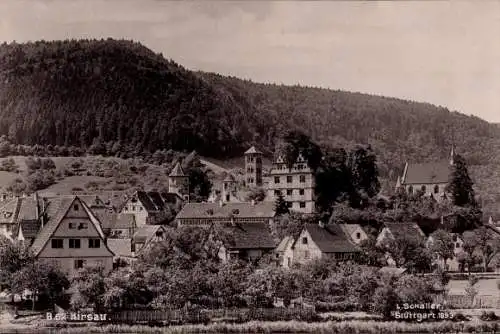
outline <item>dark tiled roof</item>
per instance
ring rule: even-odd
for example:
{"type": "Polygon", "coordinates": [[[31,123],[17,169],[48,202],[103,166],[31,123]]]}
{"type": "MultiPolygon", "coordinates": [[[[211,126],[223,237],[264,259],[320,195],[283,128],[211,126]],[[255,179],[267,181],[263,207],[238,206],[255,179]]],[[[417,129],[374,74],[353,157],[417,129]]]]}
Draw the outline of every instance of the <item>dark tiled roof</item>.
{"type": "Polygon", "coordinates": [[[116,221],[118,214],[111,212],[99,210],[92,210],[94,214],[99,221],[103,229],[109,229],[113,227],[116,221]]]}
{"type": "Polygon", "coordinates": [[[174,177],[185,176],[184,172],[179,162],[176,163],[176,164],[169,175],[170,177],[174,177]]]}
{"type": "Polygon", "coordinates": [[[72,197],[68,197],[54,198],[49,201],[46,212],[48,216],[48,220],[40,231],[35,240],[32,246],[32,249],[36,257],[43,248],[49,239],[57,228],[60,222],[64,217],[66,213],[69,209],[75,198],[73,195],[72,197]]]}
{"type": "Polygon", "coordinates": [[[37,206],[38,204],[36,200],[32,198],[22,198],[21,200],[21,204],[19,209],[18,220],[35,220],[38,218],[37,213],[37,206]]]}
{"type": "Polygon", "coordinates": [[[415,223],[384,223],[385,227],[389,230],[394,238],[398,239],[403,238],[409,236],[415,236],[419,238],[425,238],[425,236],[419,226],[415,223]]]}
{"type": "Polygon", "coordinates": [[[274,249],[276,245],[272,237],[271,233],[267,224],[257,223],[239,223],[234,226],[229,226],[225,228],[231,236],[230,241],[226,246],[229,249],[274,249]]]}
{"type": "Polygon", "coordinates": [[[0,222],[5,223],[3,224],[8,223],[14,224],[17,222],[17,218],[21,207],[22,198],[14,198],[9,201],[5,202],[0,208],[0,222]]]}
{"type": "Polygon", "coordinates": [[[149,194],[143,191],[138,191],[137,194],[137,199],[140,201],[147,211],[157,211],[157,209],[154,203],[148,195],[149,194]]]}
{"type": "Polygon", "coordinates": [[[224,203],[221,207],[219,203],[186,203],[175,219],[211,218],[227,218],[232,215],[236,218],[271,218],[275,216],[274,206],[275,207],[274,202],[262,202],[254,204],[242,202],[240,203],[224,203]]]}
{"type": "Polygon", "coordinates": [[[178,194],[174,193],[166,193],[164,192],[160,194],[164,202],[170,204],[175,204],[179,202],[179,200],[183,200],[182,199],[178,194]]]}
{"type": "Polygon", "coordinates": [[[134,228],[136,227],[135,216],[132,214],[121,213],[123,214],[118,214],[114,223],[111,228],[118,229],[125,229],[134,228]]]}
{"type": "MultiPolygon", "coordinates": [[[[22,233],[25,239],[34,239],[37,235],[40,229],[41,225],[41,224],[39,220],[21,220],[19,224],[19,228],[22,229],[22,233]]],[[[16,235],[18,232],[17,230],[16,235]]]]}
{"type": "Polygon", "coordinates": [[[334,224],[325,225],[325,227],[322,227],[317,224],[307,224],[305,228],[308,231],[311,238],[323,253],[347,253],[360,252],[359,248],[348,239],[342,230],[338,225],[334,224]]]}
{"type": "Polygon", "coordinates": [[[449,168],[451,167],[449,161],[442,161],[444,162],[425,163],[417,164],[413,164],[409,163],[407,167],[406,173],[404,176],[403,184],[439,184],[448,182],[451,169],[449,168]]]}
{"type": "Polygon", "coordinates": [[[146,243],[150,241],[155,235],[158,231],[163,231],[161,232],[165,233],[165,229],[163,226],[159,225],[144,225],[140,227],[139,227],[136,232],[135,232],[133,237],[133,241],[139,243],[146,243]]]}
{"type": "Polygon", "coordinates": [[[108,248],[117,256],[126,257],[133,257],[132,251],[131,250],[132,240],[130,239],[116,239],[108,238],[107,241],[108,248]]]}
{"type": "Polygon", "coordinates": [[[165,208],[165,204],[162,198],[160,193],[156,192],[148,192],[147,194],[151,200],[151,201],[155,206],[157,210],[164,210],[165,208]]]}

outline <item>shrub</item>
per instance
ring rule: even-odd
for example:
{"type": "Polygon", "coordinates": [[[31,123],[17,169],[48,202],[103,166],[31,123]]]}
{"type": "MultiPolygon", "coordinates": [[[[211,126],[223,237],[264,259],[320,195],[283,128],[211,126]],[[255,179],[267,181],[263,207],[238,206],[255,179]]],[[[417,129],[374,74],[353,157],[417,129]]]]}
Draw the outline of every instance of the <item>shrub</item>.
{"type": "Polygon", "coordinates": [[[496,312],[490,311],[483,311],[479,318],[483,321],[496,321],[500,319],[495,313],[496,312]]]}
{"type": "Polygon", "coordinates": [[[335,302],[331,303],[323,302],[319,302],[315,303],[315,307],[316,311],[321,312],[351,312],[360,310],[360,306],[359,304],[347,301],[343,301],[339,302],[335,302]]]}

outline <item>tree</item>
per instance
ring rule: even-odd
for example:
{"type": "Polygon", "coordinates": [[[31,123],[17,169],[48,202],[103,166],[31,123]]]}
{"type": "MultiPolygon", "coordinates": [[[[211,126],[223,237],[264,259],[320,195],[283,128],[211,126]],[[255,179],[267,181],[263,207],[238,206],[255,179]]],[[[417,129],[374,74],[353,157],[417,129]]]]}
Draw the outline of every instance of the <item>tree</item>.
{"type": "Polygon", "coordinates": [[[360,205],[358,201],[373,197],[379,193],[380,187],[380,183],[378,179],[378,169],[376,161],[376,157],[370,146],[364,147],[359,146],[349,153],[347,161],[347,166],[350,172],[352,187],[350,195],[350,204],[357,208],[360,205]]]}
{"type": "Polygon", "coordinates": [[[71,302],[72,307],[75,309],[92,307],[96,313],[103,310],[105,305],[104,300],[104,296],[107,290],[105,281],[106,277],[103,266],[88,266],[79,270],[76,276],[72,280],[72,285],[76,292],[72,295],[71,302]]]}
{"type": "Polygon", "coordinates": [[[13,158],[6,158],[8,159],[3,159],[0,168],[1,168],[0,170],[6,171],[9,172],[16,172],[18,169],[18,167],[13,158]]]}
{"type": "Polygon", "coordinates": [[[464,236],[467,240],[468,244],[476,245],[474,247],[481,252],[482,260],[483,267],[485,272],[488,271],[488,267],[492,260],[500,251],[500,239],[495,232],[491,231],[491,229],[485,226],[483,226],[472,231],[465,232],[464,236]]]}
{"type": "Polygon", "coordinates": [[[444,230],[439,229],[431,234],[432,240],[430,245],[429,250],[436,255],[437,255],[438,259],[443,259],[444,263],[444,267],[446,271],[447,265],[447,260],[454,258],[454,248],[455,250],[453,238],[451,234],[444,230]]]}
{"type": "Polygon", "coordinates": [[[447,191],[451,193],[453,199],[453,203],[458,206],[465,207],[476,207],[477,205],[475,198],[475,195],[473,187],[473,183],[469,175],[468,169],[465,161],[460,155],[456,155],[454,159],[454,163],[452,167],[452,172],[450,175],[450,179],[447,191]]]}
{"type": "Polygon", "coordinates": [[[430,270],[432,261],[432,257],[422,240],[414,236],[404,235],[406,236],[391,239],[386,246],[386,250],[388,251],[396,263],[398,267],[403,267],[407,268],[409,272],[425,272],[430,270]]]}
{"type": "Polygon", "coordinates": [[[265,199],[266,195],[266,191],[261,187],[256,187],[251,189],[249,194],[247,196],[247,201],[250,201],[261,202],[265,199]]]}
{"type": "Polygon", "coordinates": [[[284,152],[286,162],[289,169],[291,169],[293,165],[297,160],[298,156],[302,155],[310,168],[314,171],[319,167],[322,159],[322,153],[319,145],[313,142],[309,136],[302,132],[297,130],[292,130],[284,133],[282,147],[277,150],[284,152]]]}
{"type": "Polygon", "coordinates": [[[289,213],[289,209],[287,204],[281,191],[280,191],[277,196],[276,200],[275,201],[275,212],[277,216],[283,215],[289,213]]]}
{"type": "Polygon", "coordinates": [[[0,271],[2,284],[4,284],[12,288],[14,281],[13,274],[18,271],[34,263],[35,258],[29,246],[19,241],[12,241],[0,234],[0,271]]]}
{"type": "Polygon", "coordinates": [[[380,247],[377,246],[377,242],[375,238],[371,237],[364,240],[359,244],[363,252],[360,258],[360,262],[369,265],[382,267],[386,263],[385,254],[384,250],[380,247]]]}

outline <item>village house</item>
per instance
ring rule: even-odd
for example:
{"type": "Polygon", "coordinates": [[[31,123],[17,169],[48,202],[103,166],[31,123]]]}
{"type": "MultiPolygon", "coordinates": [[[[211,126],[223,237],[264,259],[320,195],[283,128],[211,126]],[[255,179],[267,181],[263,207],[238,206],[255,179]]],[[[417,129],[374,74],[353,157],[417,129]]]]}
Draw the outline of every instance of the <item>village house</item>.
{"type": "Polygon", "coordinates": [[[175,219],[178,226],[210,226],[213,224],[221,225],[235,223],[259,223],[268,224],[273,222],[275,215],[274,203],[270,202],[253,202],[225,203],[221,201],[218,203],[186,203],[177,215],[175,219]]]}
{"type": "Polygon", "coordinates": [[[426,163],[406,163],[404,169],[402,176],[398,177],[396,185],[396,190],[403,188],[409,194],[413,194],[418,192],[422,192],[424,196],[432,197],[437,201],[441,201],[449,198],[446,189],[448,184],[451,171],[451,168],[454,164],[455,151],[453,146],[450,153],[450,159],[446,161],[426,163]]]}
{"type": "MultiPolygon", "coordinates": [[[[326,257],[332,257],[339,261],[355,260],[361,253],[360,248],[352,242],[348,238],[340,227],[336,224],[331,224],[325,225],[321,224],[307,224],[290,247],[292,251],[292,257],[285,257],[283,262],[285,267],[290,267],[294,264],[304,264],[312,260],[320,259],[326,257]]],[[[285,251],[285,253],[291,253],[285,251]]]]}
{"type": "Polygon", "coordinates": [[[164,214],[170,214],[170,209],[182,206],[183,199],[179,194],[170,192],[168,193],[137,191],[129,198],[119,213],[126,214],[130,214],[134,215],[137,226],[142,226],[148,224],[153,224],[163,217],[164,214]]]}
{"type": "Polygon", "coordinates": [[[268,224],[264,223],[232,223],[223,227],[225,231],[230,236],[228,241],[226,241],[219,251],[219,256],[222,261],[229,261],[235,259],[239,259],[249,261],[256,261],[266,254],[271,254],[276,245],[271,235],[268,224]]]}
{"type": "Polygon", "coordinates": [[[24,233],[23,239],[30,239],[37,233],[40,227],[40,218],[42,209],[42,205],[39,201],[38,194],[34,192],[33,196],[17,197],[10,198],[10,200],[5,201],[0,208],[0,233],[10,239],[16,239],[19,232],[24,233]]]}
{"type": "Polygon", "coordinates": [[[56,264],[64,271],[72,277],[78,270],[86,265],[99,265],[104,267],[106,271],[111,271],[114,255],[107,245],[105,236],[99,221],[85,203],[76,196],[52,198],[47,201],[41,228],[34,240],[31,248],[35,256],[40,260],[56,264]]]}
{"type": "Polygon", "coordinates": [[[216,203],[220,201],[225,203],[232,202],[243,202],[241,195],[241,187],[238,186],[238,182],[233,174],[228,173],[221,183],[220,181],[220,186],[218,187],[213,183],[212,192],[207,201],[211,203],[216,203]]]}
{"type": "Polygon", "coordinates": [[[282,194],[291,212],[292,211],[311,214],[315,212],[315,197],[314,193],[315,181],[313,172],[304,158],[300,153],[291,169],[287,166],[283,154],[277,153],[269,174],[270,179],[267,188],[267,201],[275,201],[278,196],[282,194]]]}
{"type": "Polygon", "coordinates": [[[136,259],[139,254],[153,246],[157,242],[165,240],[167,231],[165,227],[160,225],[143,225],[136,230],[133,235],[118,238],[116,237],[112,237],[108,238],[108,246],[115,255],[114,260],[115,264],[119,259],[129,264],[136,259]]]}

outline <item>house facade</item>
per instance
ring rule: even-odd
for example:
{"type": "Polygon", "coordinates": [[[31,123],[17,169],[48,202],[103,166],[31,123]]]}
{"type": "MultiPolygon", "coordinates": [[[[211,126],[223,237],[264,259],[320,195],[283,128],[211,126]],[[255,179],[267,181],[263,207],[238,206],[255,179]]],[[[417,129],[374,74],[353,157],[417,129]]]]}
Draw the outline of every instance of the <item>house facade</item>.
{"type": "Polygon", "coordinates": [[[307,224],[301,232],[298,238],[294,240],[292,247],[292,260],[285,259],[285,266],[290,267],[290,264],[304,264],[308,262],[326,257],[331,257],[339,261],[347,261],[356,259],[361,253],[360,248],[352,242],[349,239],[338,225],[334,224],[325,225],[315,224],[307,224]]]}
{"type": "Polygon", "coordinates": [[[338,224],[345,234],[349,237],[351,241],[358,245],[363,241],[368,239],[369,237],[368,235],[362,227],[361,225],[357,224],[338,224]]]}
{"type": "Polygon", "coordinates": [[[161,219],[162,213],[164,213],[168,210],[170,210],[170,206],[179,206],[183,204],[183,199],[178,193],[166,193],[154,192],[136,191],[127,201],[119,213],[126,214],[130,214],[134,215],[137,226],[142,226],[148,224],[154,224],[159,219],[161,219]]]}
{"type": "Polygon", "coordinates": [[[221,201],[218,203],[186,203],[177,215],[175,219],[178,226],[210,226],[213,224],[220,225],[238,223],[258,223],[269,224],[273,222],[275,216],[274,203],[270,202],[263,202],[257,203],[253,202],[225,203],[221,201]]]}
{"type": "Polygon", "coordinates": [[[266,200],[271,201],[275,201],[280,194],[282,194],[289,207],[290,211],[305,213],[315,213],[315,198],[314,194],[315,180],[313,172],[304,158],[300,153],[292,168],[287,167],[283,154],[278,153],[269,172],[269,182],[267,186],[267,196],[266,200]]]}
{"type": "Polygon", "coordinates": [[[35,256],[40,260],[52,263],[58,266],[71,277],[81,268],[87,265],[99,265],[104,267],[106,271],[112,270],[113,257],[114,255],[107,245],[106,238],[102,229],[99,221],[82,200],[75,196],[52,198],[47,204],[46,213],[46,221],[44,222],[31,247],[35,256]]]}
{"type": "Polygon", "coordinates": [[[404,169],[402,176],[398,177],[396,185],[396,190],[402,188],[409,194],[413,194],[418,192],[422,192],[424,196],[431,197],[438,201],[442,201],[450,197],[446,190],[448,184],[452,166],[454,165],[455,150],[453,146],[450,153],[450,159],[446,161],[427,163],[406,163],[404,169]]]}

